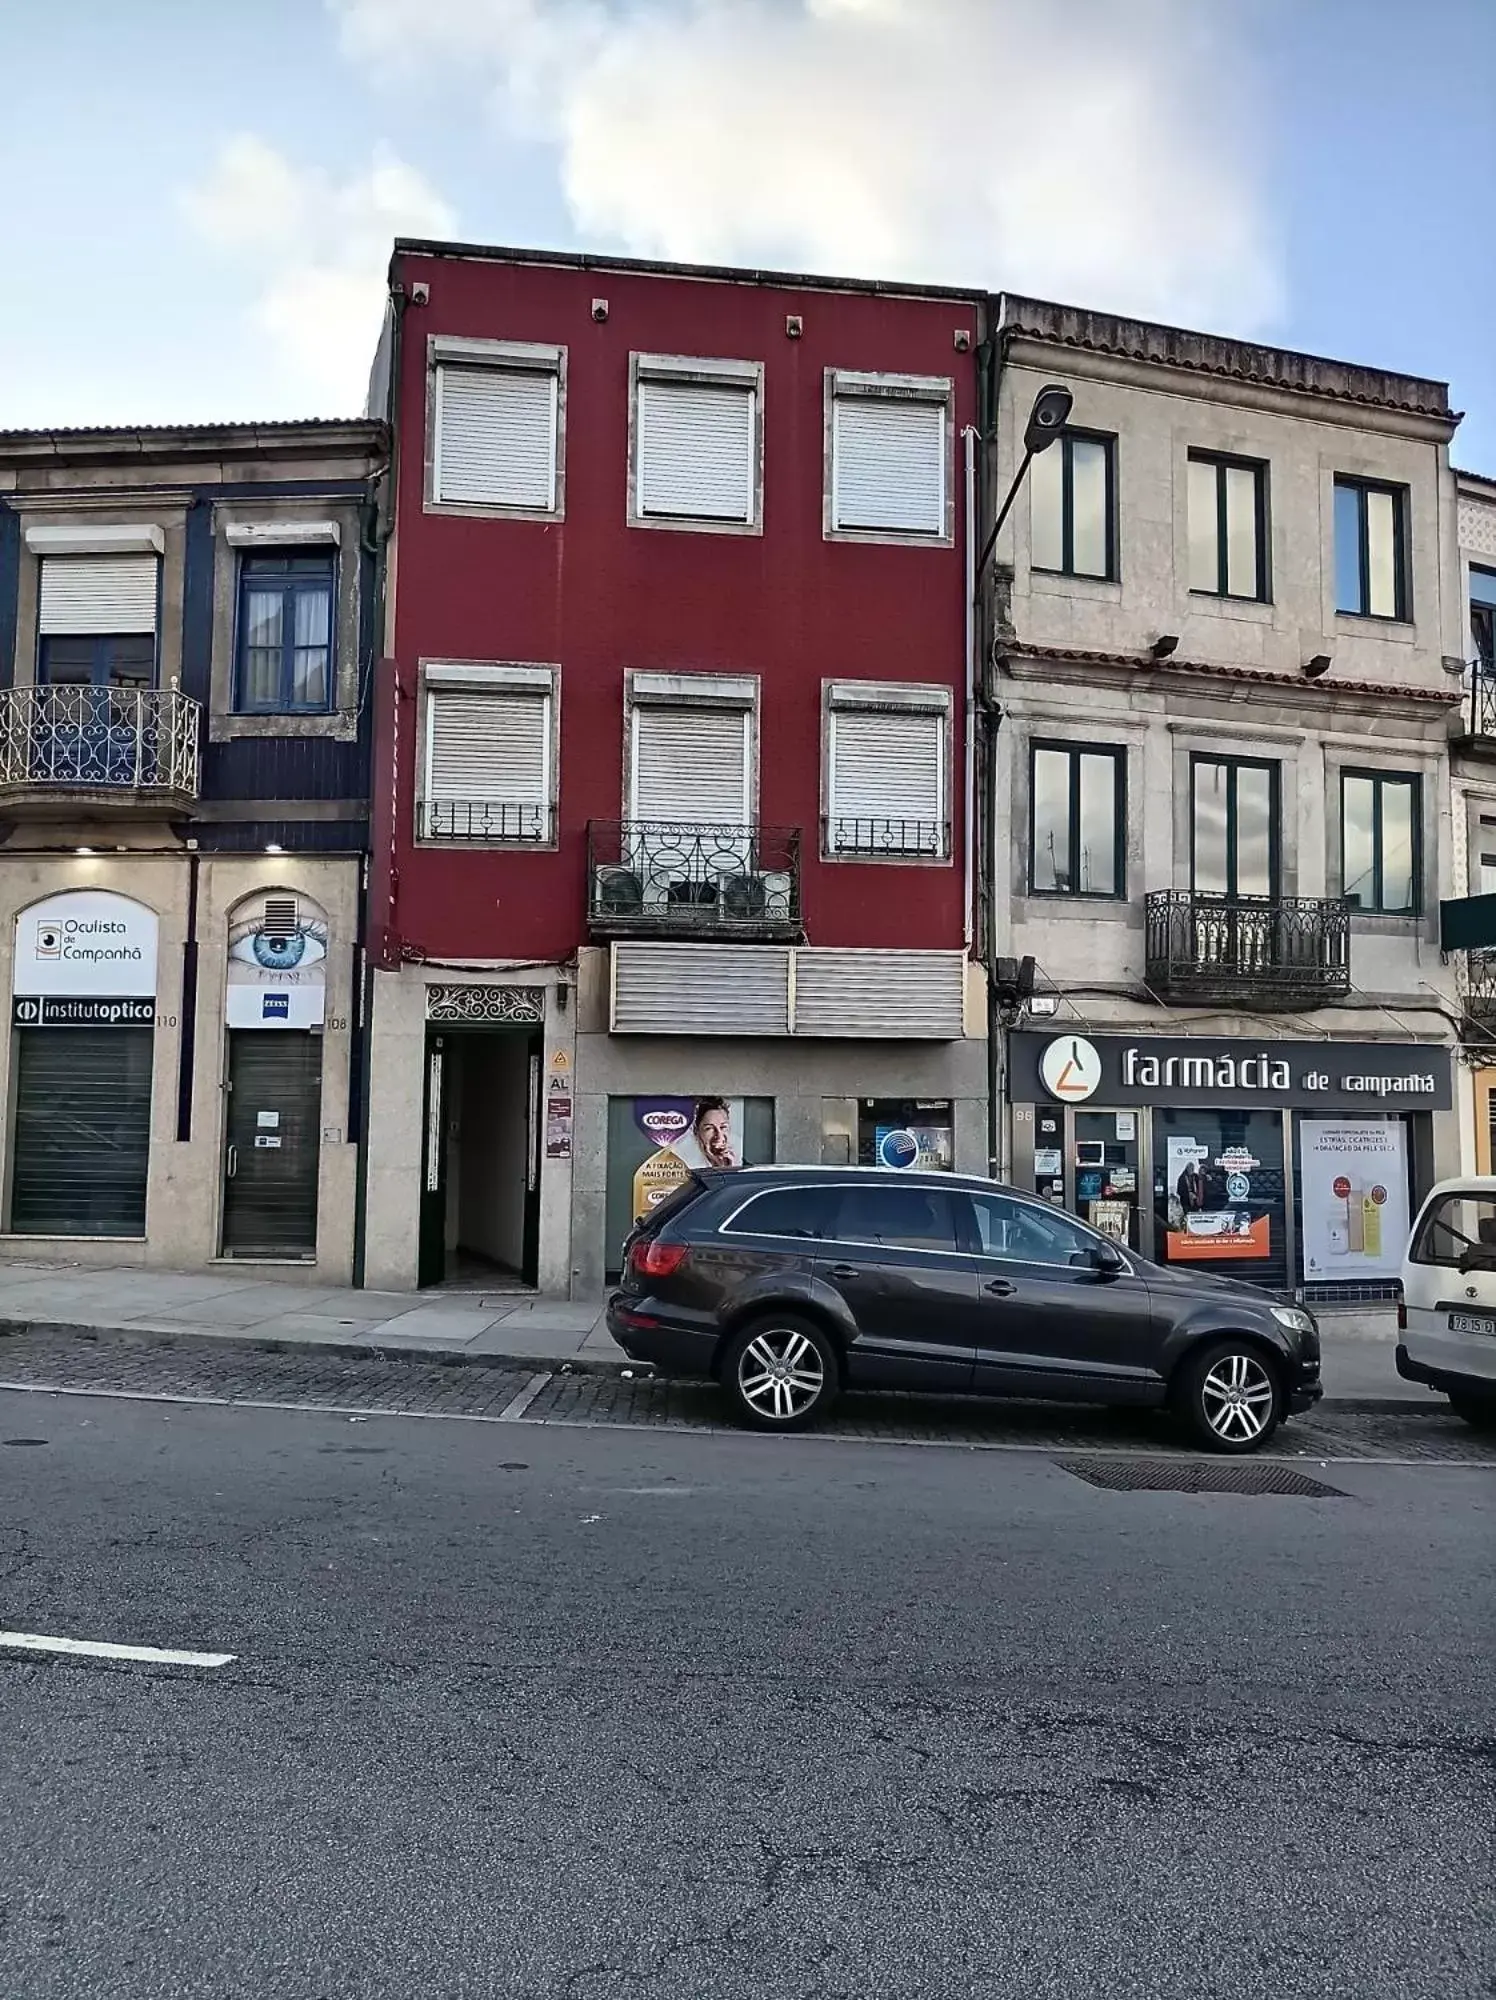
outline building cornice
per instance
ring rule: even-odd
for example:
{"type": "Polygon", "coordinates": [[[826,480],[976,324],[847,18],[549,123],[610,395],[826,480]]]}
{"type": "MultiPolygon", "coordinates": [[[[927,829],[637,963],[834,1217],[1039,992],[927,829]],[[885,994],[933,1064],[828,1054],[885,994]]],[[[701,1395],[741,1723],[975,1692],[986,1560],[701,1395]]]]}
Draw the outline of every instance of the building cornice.
{"type": "Polygon", "coordinates": [[[1427,716],[1451,710],[1462,698],[1457,683],[1448,691],[1336,677],[1333,673],[1316,681],[1260,669],[1168,658],[1163,661],[1098,651],[1029,645],[1015,642],[999,648],[1000,666],[1016,681],[1062,680],[1083,683],[1099,676],[1157,693],[1170,688],[1220,694],[1231,688],[1268,692],[1287,705],[1317,710],[1345,708],[1358,712],[1385,712],[1388,707],[1406,706],[1427,716]]]}

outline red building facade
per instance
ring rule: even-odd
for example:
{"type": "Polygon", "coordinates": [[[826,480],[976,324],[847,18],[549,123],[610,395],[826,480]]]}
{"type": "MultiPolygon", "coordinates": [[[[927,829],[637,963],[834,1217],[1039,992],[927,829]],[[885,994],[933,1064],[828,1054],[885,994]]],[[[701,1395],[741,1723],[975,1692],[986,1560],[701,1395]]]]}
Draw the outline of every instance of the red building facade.
{"type": "Polygon", "coordinates": [[[397,481],[387,576],[386,660],[378,688],[370,939],[375,961],[367,1280],[399,1285],[508,1271],[553,1293],[599,1287],[635,1212],[691,1159],[696,1104],[721,1097],[739,1155],[848,1162],[907,1145],[972,1166],[984,1159],[981,1006],[969,988],[967,461],[983,310],[979,296],[405,243],[392,262],[392,310],[375,380],[395,422],[397,481]]]}

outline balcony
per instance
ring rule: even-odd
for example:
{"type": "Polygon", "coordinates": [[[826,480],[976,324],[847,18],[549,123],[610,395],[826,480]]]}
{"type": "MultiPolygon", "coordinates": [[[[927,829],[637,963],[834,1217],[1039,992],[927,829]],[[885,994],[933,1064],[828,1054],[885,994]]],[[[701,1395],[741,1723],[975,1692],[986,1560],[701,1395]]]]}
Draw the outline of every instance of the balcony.
{"type": "Polygon", "coordinates": [[[59,684],[14,688],[0,692],[0,809],[63,813],[83,806],[102,811],[185,809],[198,798],[200,781],[200,704],[177,689],[151,690],[136,687],[59,684]]]}
{"type": "Polygon", "coordinates": [[[1307,1007],[1349,994],[1349,913],[1342,901],[1325,899],[1231,900],[1176,890],[1146,895],[1146,975],[1148,986],[1164,1000],[1196,1005],[1248,1005],[1256,1009],[1307,1007]]]}
{"type": "Polygon", "coordinates": [[[1475,662],[1473,671],[1468,674],[1457,736],[1468,743],[1496,746],[1496,660],[1487,659],[1482,654],[1475,662]]]}
{"type": "Polygon", "coordinates": [[[1469,950],[1456,959],[1458,988],[1462,1010],[1468,1022],[1488,1035],[1496,1029],[1496,950],[1469,950]]]}
{"type": "Polygon", "coordinates": [[[825,821],[826,850],[828,854],[848,858],[871,857],[945,859],[948,851],[948,826],[942,821],[883,817],[850,817],[837,815],[825,821]]]}
{"type": "Polygon", "coordinates": [[[800,830],[727,824],[593,821],[588,828],[588,922],[593,936],[671,938],[698,940],[797,940],[800,936],[800,830]]]}
{"type": "Polygon", "coordinates": [[[418,806],[419,837],[431,841],[450,841],[457,844],[549,845],[552,835],[551,808],[545,805],[444,798],[422,800],[418,806]]]}

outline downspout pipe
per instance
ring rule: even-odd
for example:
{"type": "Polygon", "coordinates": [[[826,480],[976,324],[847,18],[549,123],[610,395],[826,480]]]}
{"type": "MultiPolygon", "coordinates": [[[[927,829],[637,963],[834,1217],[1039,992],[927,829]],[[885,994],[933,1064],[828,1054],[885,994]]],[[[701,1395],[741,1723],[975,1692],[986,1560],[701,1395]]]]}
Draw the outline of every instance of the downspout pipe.
{"type": "Polygon", "coordinates": [[[963,428],[965,490],[965,636],[964,771],[964,950],[969,959],[976,939],[976,876],[977,668],[976,545],[977,523],[977,428],[971,424],[963,428]]]}

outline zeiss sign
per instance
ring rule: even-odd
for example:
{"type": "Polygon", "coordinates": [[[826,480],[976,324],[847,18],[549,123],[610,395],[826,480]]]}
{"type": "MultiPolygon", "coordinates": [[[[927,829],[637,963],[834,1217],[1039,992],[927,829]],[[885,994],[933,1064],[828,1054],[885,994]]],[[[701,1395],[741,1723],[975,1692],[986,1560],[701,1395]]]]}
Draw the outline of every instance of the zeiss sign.
{"type": "Polygon", "coordinates": [[[1100,1107],[1249,1105],[1303,1109],[1446,1110],[1453,1104],[1450,1048],[1409,1042],[1222,1041],[1209,1038],[1077,1037],[1018,1033],[1010,1041],[1010,1095],[1016,1102],[1086,1101],[1100,1107]]]}

